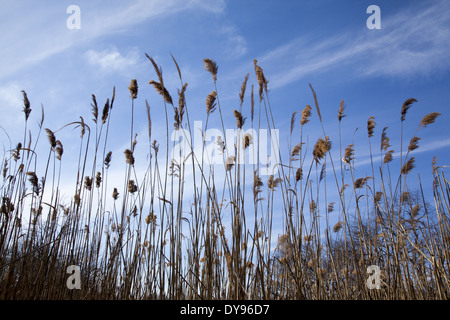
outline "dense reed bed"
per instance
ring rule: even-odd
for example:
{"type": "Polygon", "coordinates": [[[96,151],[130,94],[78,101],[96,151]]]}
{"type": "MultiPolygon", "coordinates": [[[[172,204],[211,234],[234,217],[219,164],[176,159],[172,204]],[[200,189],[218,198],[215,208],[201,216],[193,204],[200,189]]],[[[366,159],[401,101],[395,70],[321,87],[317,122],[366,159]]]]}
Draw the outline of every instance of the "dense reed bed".
{"type": "MultiPolygon", "coordinates": [[[[340,132],[327,132],[314,88],[310,85],[314,105],[294,112],[291,117],[288,152],[282,152],[285,146],[273,145],[279,164],[276,174],[261,175],[262,163],[239,165],[238,158],[245,158],[260,139],[247,132],[232,142],[223,137],[216,140],[223,159],[223,164],[212,164],[201,155],[208,154],[204,140],[201,154],[193,152],[193,123],[185,94],[189,89],[174,58],[180,81],[180,88],[175,98],[165,87],[161,67],[147,54],[157,76],[148,83],[160,94],[158,119],[152,119],[150,104],[139,95],[138,82],[132,79],[129,87],[131,120],[129,145],[121,155],[111,153],[110,120],[114,115],[115,87],[103,106],[92,94],[92,121],[81,118],[61,128],[47,128],[42,111],[38,132],[28,133],[28,123],[33,115],[27,95],[23,90],[24,135],[20,142],[4,154],[2,161],[0,227],[0,299],[449,299],[450,228],[449,223],[450,185],[436,159],[429,171],[433,176],[433,185],[422,185],[420,173],[412,179],[416,160],[410,153],[419,147],[419,133],[436,120],[438,113],[425,114],[407,148],[403,150],[403,125],[409,110],[417,101],[411,97],[398,109],[401,146],[391,147],[386,126],[377,139],[375,117],[368,117],[366,136],[370,151],[371,176],[357,177],[354,144],[342,145],[341,126],[346,120],[344,100],[335,113],[340,132]],[[69,157],[78,161],[73,194],[62,196],[60,187],[61,163],[68,157],[57,134],[70,128],[80,133],[78,152],[69,157]],[[147,159],[136,158],[135,150],[138,141],[134,125],[134,111],[138,105],[147,109],[148,137],[139,137],[139,144],[147,144],[147,159]],[[174,143],[169,137],[174,129],[185,137],[191,152],[171,158],[170,151],[174,143]],[[313,113],[319,118],[322,132],[314,145],[307,146],[305,133],[313,113]],[[70,289],[67,284],[69,266],[78,266],[80,271],[79,289],[70,289]],[[123,162],[123,181],[111,180],[108,174],[112,161],[123,162]],[[152,121],[165,122],[166,140],[156,141],[152,135],[152,121]],[[372,287],[370,267],[377,266],[380,272],[378,286],[372,287]],[[37,145],[47,144],[49,153],[37,156],[37,145]],[[144,173],[136,170],[136,163],[146,161],[144,173]],[[425,199],[424,190],[432,190],[433,199],[425,199]],[[395,147],[400,151],[400,157],[393,159],[395,147]]],[[[204,59],[205,72],[211,73],[210,93],[205,99],[204,133],[213,116],[225,131],[225,117],[235,117],[236,129],[268,129],[271,135],[277,133],[269,97],[268,84],[262,68],[254,61],[256,84],[248,87],[249,73],[245,77],[239,91],[239,109],[221,106],[217,83],[221,79],[216,61],[204,59]]],[[[279,136],[269,142],[278,144],[279,136]]]]}

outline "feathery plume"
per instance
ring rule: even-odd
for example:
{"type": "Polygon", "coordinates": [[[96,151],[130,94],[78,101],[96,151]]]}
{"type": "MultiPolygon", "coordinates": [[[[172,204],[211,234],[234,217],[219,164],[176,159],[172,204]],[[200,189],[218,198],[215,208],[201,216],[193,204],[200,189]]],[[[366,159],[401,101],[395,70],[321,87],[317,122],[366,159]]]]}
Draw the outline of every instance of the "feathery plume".
{"type": "Polygon", "coordinates": [[[314,99],[316,108],[319,118],[320,122],[322,122],[321,114],[320,111],[318,103],[317,96],[311,84],[309,84],[310,87],[313,94],[314,99]]]}
{"type": "Polygon", "coordinates": [[[418,144],[417,143],[421,138],[416,136],[411,139],[408,147],[408,151],[412,151],[418,148],[418,144]]]}
{"type": "Polygon", "coordinates": [[[131,99],[135,99],[137,98],[138,90],[138,86],[137,81],[136,79],[132,79],[128,88],[130,92],[131,98],[131,99]]]}
{"type": "Polygon", "coordinates": [[[369,138],[373,136],[374,132],[374,131],[376,124],[374,120],[375,119],[372,115],[368,120],[367,124],[368,136],[369,138]]]}
{"type": "Polygon", "coordinates": [[[313,155],[316,162],[319,163],[321,159],[323,159],[325,155],[331,148],[331,141],[330,141],[328,136],[326,136],[325,140],[321,138],[320,137],[314,147],[313,151],[313,155]]]}
{"type": "Polygon", "coordinates": [[[419,211],[421,207],[421,205],[419,204],[417,204],[412,208],[411,213],[411,217],[414,218],[416,217],[419,212],[419,211]]]}
{"type": "Polygon", "coordinates": [[[263,71],[261,67],[257,65],[257,61],[258,60],[254,59],[255,72],[259,86],[259,91],[260,101],[262,100],[263,96],[263,89],[265,89],[267,93],[267,82],[267,81],[264,75],[263,71]]]}
{"type": "Polygon", "coordinates": [[[357,189],[362,188],[368,179],[372,177],[365,177],[363,178],[359,178],[355,181],[354,186],[357,189]]]}
{"type": "Polygon", "coordinates": [[[406,175],[407,174],[415,167],[414,163],[415,159],[415,157],[411,157],[404,165],[402,168],[401,173],[406,175]]]}
{"type": "Polygon", "coordinates": [[[376,192],[376,193],[374,197],[374,201],[375,203],[379,203],[381,201],[383,194],[381,191],[380,191],[376,192]]]}
{"type": "Polygon", "coordinates": [[[237,123],[237,127],[240,129],[242,129],[243,124],[244,126],[245,120],[247,118],[243,118],[242,114],[239,111],[235,110],[234,111],[234,115],[236,119],[237,123]]]}
{"type": "Polygon", "coordinates": [[[225,161],[226,167],[226,171],[230,171],[234,165],[235,160],[235,156],[228,156],[226,159],[226,163],[225,161]]]}
{"type": "Polygon", "coordinates": [[[186,103],[185,96],[185,92],[188,84],[186,83],[185,83],[182,88],[180,92],[180,90],[178,90],[179,100],[178,106],[179,118],[180,123],[182,123],[185,110],[186,103]]]}
{"type": "Polygon", "coordinates": [[[409,98],[411,99],[407,99],[403,104],[401,111],[401,121],[404,121],[406,116],[406,114],[408,110],[414,102],[417,102],[417,100],[413,98],[409,98]]]}
{"type": "Polygon", "coordinates": [[[330,213],[334,211],[334,206],[335,202],[330,202],[327,209],[327,212],[330,213]]]}
{"type": "Polygon", "coordinates": [[[56,139],[54,134],[50,129],[46,128],[45,130],[47,134],[48,139],[52,149],[55,149],[56,145],[56,139]]]}
{"type": "Polygon", "coordinates": [[[263,185],[262,179],[258,176],[257,171],[256,169],[254,172],[253,187],[253,191],[254,199],[256,199],[258,194],[261,192],[261,188],[263,185]]]}
{"type": "Polygon", "coordinates": [[[242,84],[241,89],[239,96],[241,105],[243,104],[244,98],[247,82],[249,77],[249,73],[246,74],[248,75],[246,75],[242,84]]]}
{"type": "Polygon", "coordinates": [[[386,132],[386,131],[388,127],[384,127],[382,133],[381,142],[381,146],[380,151],[383,150],[387,151],[385,150],[390,147],[389,141],[391,140],[387,137],[386,132]]]}
{"type": "Polygon", "coordinates": [[[27,96],[26,92],[23,90],[21,91],[23,94],[24,107],[23,112],[24,112],[26,121],[28,120],[30,114],[32,109],[30,107],[30,103],[27,96]]]}
{"type": "Polygon", "coordinates": [[[306,106],[302,111],[302,115],[301,120],[300,122],[302,126],[309,122],[309,118],[311,115],[311,107],[310,105],[306,105],[306,106]]]}
{"type": "Polygon", "coordinates": [[[96,124],[97,123],[98,115],[98,106],[95,95],[93,93],[92,96],[93,104],[91,104],[92,108],[92,113],[94,117],[93,120],[96,124]]]}
{"type": "Polygon", "coordinates": [[[172,97],[171,97],[169,93],[164,86],[160,83],[153,80],[152,80],[148,82],[150,83],[149,84],[154,86],[155,90],[163,97],[164,101],[172,105],[173,105],[172,97]]]}
{"type": "Polygon", "coordinates": [[[60,140],[57,140],[56,142],[56,146],[55,150],[57,155],[56,156],[57,159],[60,160],[61,160],[61,158],[63,154],[63,151],[64,153],[62,142],[61,144],[60,140]]]}
{"type": "Polygon", "coordinates": [[[127,149],[124,152],[126,159],[126,163],[131,164],[129,165],[134,165],[135,161],[135,159],[133,155],[133,152],[131,150],[127,149]]]}
{"type": "Polygon", "coordinates": [[[119,195],[119,193],[117,189],[118,188],[114,188],[112,196],[114,200],[117,200],[119,195]]]}
{"type": "Polygon", "coordinates": [[[218,94],[214,91],[213,91],[207,96],[206,103],[206,111],[208,115],[215,111],[216,104],[215,102],[217,95],[218,94]]]}
{"type": "Polygon", "coordinates": [[[80,116],[81,125],[80,125],[81,127],[81,131],[80,136],[82,139],[85,133],[85,126],[84,119],[80,116]]]}
{"type": "Polygon", "coordinates": [[[432,162],[432,172],[435,173],[437,169],[437,165],[436,167],[437,161],[437,156],[434,156],[432,162]]]}
{"type": "Polygon", "coordinates": [[[384,163],[386,164],[387,163],[391,162],[393,159],[393,154],[394,150],[389,150],[385,155],[383,162],[384,163]]]}
{"type": "Polygon", "coordinates": [[[430,124],[434,123],[435,119],[440,115],[440,113],[434,112],[431,113],[424,116],[420,123],[420,127],[425,127],[430,124]]]}
{"type": "Polygon", "coordinates": [[[295,121],[295,117],[298,112],[299,111],[296,111],[292,113],[291,119],[290,130],[290,134],[292,134],[294,127],[295,121]]]}
{"type": "Polygon", "coordinates": [[[163,81],[162,72],[161,68],[159,68],[153,58],[151,58],[147,53],[145,54],[148,59],[149,59],[153,66],[156,73],[157,73],[159,81],[160,81],[161,85],[163,85],[163,81]]]}
{"type": "Polygon", "coordinates": [[[96,188],[99,188],[102,181],[101,174],[100,172],[97,172],[95,179],[96,188]]]}
{"type": "Polygon", "coordinates": [[[298,168],[296,172],[296,181],[297,181],[301,180],[303,176],[303,172],[302,168],[298,168]]]}
{"type": "Polygon", "coordinates": [[[342,221],[340,221],[336,223],[333,228],[333,232],[337,233],[338,232],[340,231],[344,224],[344,222],[342,221]]]}
{"type": "Polygon", "coordinates": [[[345,150],[344,156],[345,157],[341,160],[345,163],[349,165],[351,164],[351,162],[354,158],[354,151],[353,144],[351,144],[347,146],[345,150]]]}
{"type": "Polygon", "coordinates": [[[346,116],[346,115],[343,114],[344,112],[345,107],[344,102],[344,101],[343,99],[340,103],[340,105],[338,113],[338,117],[339,123],[342,119],[342,118],[346,116]]]}
{"type": "Polygon", "coordinates": [[[91,191],[92,185],[92,180],[89,176],[85,176],[84,184],[86,189],[89,191],[91,191]]]}
{"type": "Polygon", "coordinates": [[[249,145],[253,143],[253,139],[251,134],[250,133],[246,133],[244,136],[244,147],[245,149],[249,147],[249,145]]]}
{"type": "Polygon", "coordinates": [[[109,168],[111,160],[112,155],[112,151],[109,151],[106,156],[104,160],[104,164],[107,170],[109,168]]]}
{"type": "Polygon", "coordinates": [[[204,59],[203,60],[204,64],[204,68],[212,75],[214,81],[218,80],[217,79],[217,75],[218,67],[215,61],[211,59],[207,58],[206,58],[204,59]]]}
{"type": "Polygon", "coordinates": [[[268,188],[273,191],[274,191],[274,190],[279,184],[282,180],[283,179],[279,178],[274,179],[274,175],[270,175],[269,177],[268,184],[268,188]]]}
{"type": "Polygon", "coordinates": [[[135,193],[137,191],[137,187],[134,181],[135,180],[129,180],[128,185],[128,191],[131,193],[135,193]]]}
{"type": "Polygon", "coordinates": [[[107,99],[102,112],[102,123],[103,125],[106,121],[107,120],[110,108],[110,102],[108,97],[107,99]]]}
{"type": "Polygon", "coordinates": [[[294,157],[300,154],[301,149],[302,151],[302,145],[305,143],[300,143],[296,145],[295,145],[292,151],[291,156],[292,157],[294,157]]]}

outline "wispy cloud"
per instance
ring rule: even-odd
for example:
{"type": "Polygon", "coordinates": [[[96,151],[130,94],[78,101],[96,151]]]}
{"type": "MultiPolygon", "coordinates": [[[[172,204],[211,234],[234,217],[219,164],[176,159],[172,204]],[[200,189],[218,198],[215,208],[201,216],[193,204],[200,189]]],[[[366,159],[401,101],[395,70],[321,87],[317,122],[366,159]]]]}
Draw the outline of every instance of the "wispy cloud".
{"type": "Polygon", "coordinates": [[[427,75],[450,68],[450,17],[447,13],[450,9],[450,3],[443,1],[430,1],[416,7],[406,8],[393,16],[383,15],[381,30],[363,30],[356,32],[350,30],[346,32],[332,35],[328,38],[317,40],[304,37],[298,38],[271,51],[259,58],[260,63],[270,69],[272,88],[280,87],[314,73],[318,73],[340,68],[353,71],[356,77],[377,75],[400,77],[410,77],[416,75],[427,75]],[[283,61],[284,66],[280,67],[279,61],[283,61]]]}
{"type": "Polygon", "coordinates": [[[225,36],[226,40],[226,54],[232,58],[238,58],[246,54],[248,50],[247,46],[247,42],[243,36],[239,34],[238,29],[234,26],[227,26],[220,29],[220,33],[225,36]]]}
{"type": "Polygon", "coordinates": [[[85,54],[86,59],[90,65],[97,67],[103,72],[109,73],[120,72],[126,72],[140,63],[140,55],[138,49],[134,48],[129,51],[124,55],[121,54],[116,47],[112,47],[99,52],[95,50],[88,50],[85,54]]]}
{"type": "Polygon", "coordinates": [[[104,35],[119,32],[132,32],[131,27],[146,20],[164,15],[168,15],[187,10],[200,9],[208,12],[219,13],[224,10],[225,4],[223,0],[210,1],[206,4],[200,1],[168,0],[161,0],[147,1],[139,0],[131,4],[120,1],[111,1],[100,10],[97,3],[85,2],[79,4],[81,16],[81,30],[68,30],[66,26],[66,20],[69,16],[66,12],[66,7],[61,3],[55,6],[42,8],[40,3],[26,1],[18,3],[10,1],[4,4],[0,13],[0,19],[5,27],[0,35],[0,43],[4,44],[0,53],[0,67],[2,71],[0,78],[5,78],[22,69],[38,63],[54,55],[65,51],[73,46],[91,41],[104,35]],[[12,18],[14,12],[20,13],[20,24],[12,18]]]}

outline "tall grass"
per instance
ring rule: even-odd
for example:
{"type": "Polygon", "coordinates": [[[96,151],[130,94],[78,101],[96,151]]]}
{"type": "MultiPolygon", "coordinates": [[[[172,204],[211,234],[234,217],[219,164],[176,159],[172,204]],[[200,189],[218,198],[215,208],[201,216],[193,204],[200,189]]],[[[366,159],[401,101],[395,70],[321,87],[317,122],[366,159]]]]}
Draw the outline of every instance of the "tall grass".
{"type": "MultiPolygon", "coordinates": [[[[24,90],[24,134],[21,142],[3,155],[0,220],[0,299],[449,299],[450,228],[449,223],[450,185],[435,157],[432,165],[433,185],[423,187],[420,175],[412,180],[415,161],[410,152],[418,148],[419,133],[440,115],[432,112],[424,117],[404,154],[400,145],[399,171],[395,174],[393,154],[386,126],[382,131],[379,152],[374,152],[376,122],[372,115],[366,123],[372,176],[357,177],[354,144],[343,146],[340,125],[345,122],[344,100],[337,111],[338,133],[328,132],[320,112],[319,98],[310,84],[312,96],[322,132],[313,146],[305,144],[304,135],[314,111],[309,104],[302,110],[300,122],[292,113],[287,154],[282,154],[282,146],[272,145],[280,162],[276,175],[261,175],[261,158],[254,165],[241,165],[237,160],[246,156],[260,137],[247,134],[234,141],[228,141],[226,136],[217,140],[217,147],[222,152],[223,164],[217,165],[205,160],[206,144],[203,139],[201,156],[194,152],[194,128],[185,94],[188,90],[175,59],[180,82],[177,100],[173,98],[164,85],[161,67],[147,54],[157,77],[148,83],[160,94],[164,112],[161,121],[165,123],[165,141],[156,141],[152,135],[152,120],[150,104],[139,96],[137,80],[133,79],[128,88],[130,95],[130,141],[122,156],[111,154],[109,138],[116,88],[101,110],[96,97],[92,94],[92,121],[87,122],[82,118],[56,130],[45,128],[43,109],[35,142],[27,130],[31,112],[30,103],[24,90]],[[68,202],[61,192],[61,163],[67,158],[61,141],[57,139],[59,131],[77,127],[80,133],[78,152],[69,157],[78,161],[73,192],[68,202]],[[135,132],[134,109],[145,102],[148,118],[148,156],[144,173],[136,169],[136,163],[145,161],[136,157],[137,136],[135,132]],[[180,153],[174,159],[170,157],[172,127],[185,137],[190,151],[187,157],[180,153]],[[377,265],[381,271],[381,286],[376,290],[367,285],[367,267],[377,265]],[[80,266],[81,289],[69,289],[67,268],[71,265],[80,266]],[[112,161],[123,162],[123,181],[110,180],[109,171],[112,161]],[[47,137],[48,153],[38,157],[37,148],[44,130],[47,137]],[[424,195],[424,188],[433,191],[432,205],[424,195]],[[409,180],[418,181],[410,188],[409,180]]],[[[221,79],[216,61],[204,58],[205,70],[211,74],[211,93],[205,99],[205,133],[212,117],[217,119],[225,132],[225,117],[235,116],[237,129],[276,129],[269,97],[268,84],[262,68],[254,60],[257,94],[252,84],[249,103],[245,100],[249,75],[245,76],[239,92],[239,108],[235,110],[222,106],[217,83],[221,79]],[[250,110],[249,120],[244,110],[250,110]]],[[[408,110],[416,100],[411,98],[401,108],[401,140],[403,144],[403,124],[408,110]]],[[[271,144],[282,140],[272,137],[271,144]]]]}

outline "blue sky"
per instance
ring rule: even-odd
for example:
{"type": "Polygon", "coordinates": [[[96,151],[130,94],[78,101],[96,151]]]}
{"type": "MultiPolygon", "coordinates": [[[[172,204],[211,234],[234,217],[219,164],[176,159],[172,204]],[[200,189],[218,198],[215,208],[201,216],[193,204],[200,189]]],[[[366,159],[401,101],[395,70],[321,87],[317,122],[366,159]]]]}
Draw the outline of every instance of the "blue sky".
{"type": "MultiPolygon", "coordinates": [[[[235,128],[235,120],[231,112],[239,106],[239,90],[246,74],[250,72],[249,85],[258,85],[254,74],[253,59],[257,59],[269,82],[270,97],[281,144],[285,145],[288,138],[291,114],[314,102],[308,83],[316,90],[326,130],[337,148],[337,114],[340,101],[344,98],[346,107],[342,130],[343,147],[354,142],[357,160],[361,163],[356,172],[361,177],[369,175],[367,141],[366,124],[369,117],[374,115],[377,125],[374,138],[374,149],[378,151],[382,128],[387,127],[394,151],[400,152],[400,112],[403,102],[410,97],[419,100],[409,111],[405,123],[405,149],[423,116],[431,112],[441,112],[440,116],[432,126],[419,130],[419,148],[412,155],[416,157],[416,173],[420,173],[422,182],[430,184],[432,157],[438,155],[438,165],[447,165],[450,148],[449,120],[450,82],[450,7],[449,1],[364,1],[360,0],[336,1],[270,1],[266,0],[230,1],[221,0],[205,1],[166,0],[144,1],[15,1],[3,0],[0,12],[0,98],[1,126],[8,132],[14,147],[23,135],[22,90],[27,92],[33,110],[30,117],[35,129],[40,117],[41,102],[45,110],[45,127],[56,130],[82,116],[88,121],[91,117],[91,94],[95,94],[101,107],[116,86],[116,98],[111,125],[114,129],[110,137],[113,160],[122,161],[124,148],[129,144],[130,100],[127,88],[132,77],[138,80],[139,92],[136,102],[135,123],[138,134],[146,130],[145,98],[151,106],[155,136],[164,131],[164,109],[160,98],[147,82],[157,77],[145,54],[149,54],[162,67],[166,86],[174,98],[180,83],[170,53],[176,58],[180,66],[184,81],[188,83],[187,97],[191,120],[205,120],[205,98],[214,89],[210,74],[203,69],[203,58],[213,58],[219,67],[217,84],[227,127],[235,128]],[[81,12],[81,30],[69,30],[66,25],[67,6],[79,5],[81,12]],[[368,5],[377,4],[381,10],[381,30],[369,30],[366,25],[368,5]]],[[[70,158],[70,150],[77,150],[79,131],[63,130],[56,136],[64,143],[65,154],[70,158]]],[[[307,140],[313,144],[322,133],[314,108],[311,122],[304,127],[307,140]]],[[[249,89],[242,110],[249,117],[249,89]]],[[[5,150],[9,150],[9,141],[3,133],[0,139],[5,150]]],[[[65,159],[63,174],[70,174],[70,159],[65,159]]],[[[209,126],[220,128],[217,117],[209,126]]]]}

